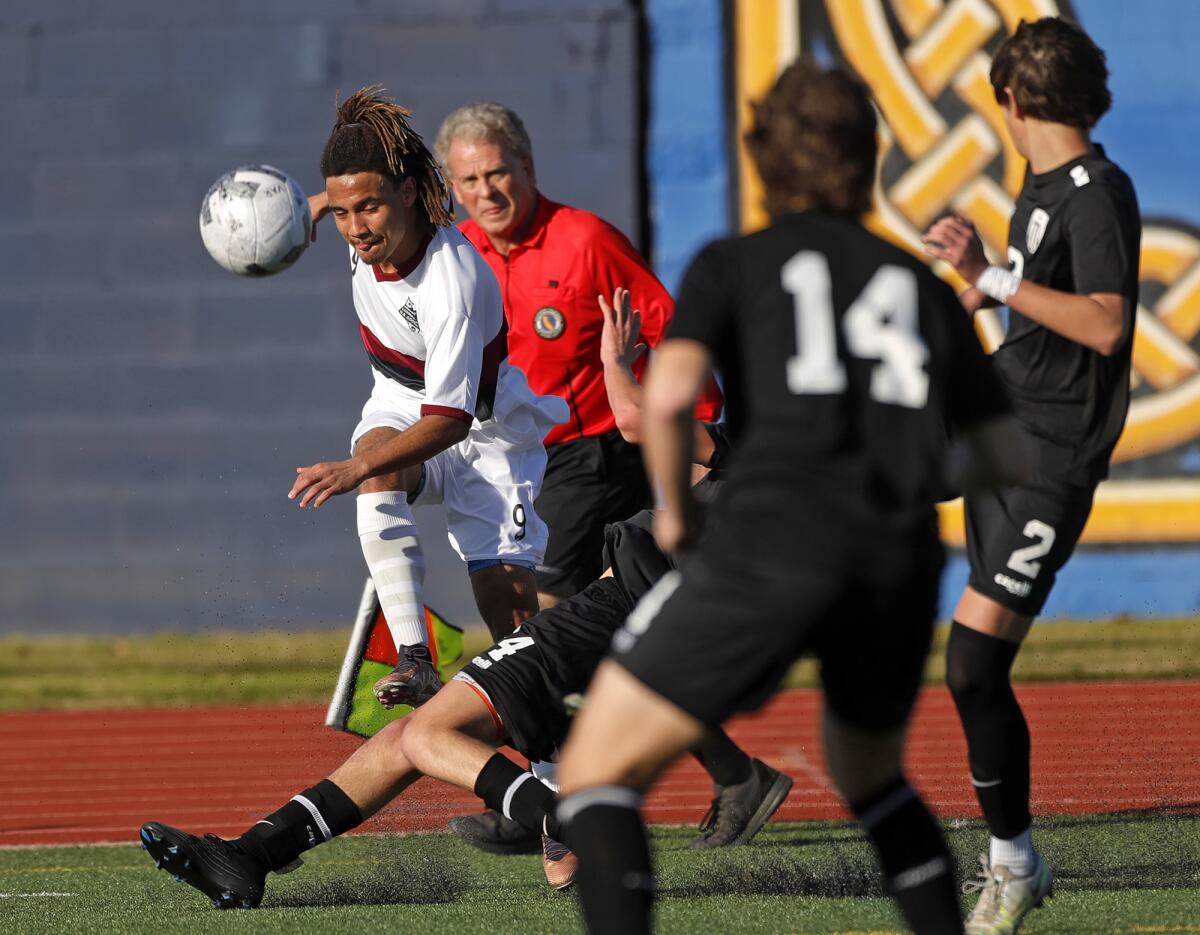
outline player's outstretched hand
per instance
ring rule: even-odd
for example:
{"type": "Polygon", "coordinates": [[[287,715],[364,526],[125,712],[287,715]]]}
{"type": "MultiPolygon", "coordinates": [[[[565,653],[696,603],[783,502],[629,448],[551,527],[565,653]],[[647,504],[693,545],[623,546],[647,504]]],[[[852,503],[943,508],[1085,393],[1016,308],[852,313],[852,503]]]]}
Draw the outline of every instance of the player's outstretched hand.
{"type": "Polygon", "coordinates": [[[289,500],[301,497],[298,505],[302,508],[311,504],[316,509],[333,496],[353,490],[365,479],[365,473],[355,460],[351,459],[346,461],[322,462],[306,467],[297,468],[297,477],[288,495],[289,500]]]}
{"type": "Polygon", "coordinates": [[[640,332],[640,310],[631,310],[630,290],[618,286],[614,291],[611,306],[604,295],[597,296],[603,319],[600,350],[602,362],[628,368],[646,349],[646,345],[637,343],[640,332]]]}
{"type": "Polygon", "coordinates": [[[948,215],[935,222],[921,239],[927,254],[950,264],[969,283],[973,285],[989,264],[980,238],[972,222],[960,216],[948,215]]]}
{"type": "Polygon", "coordinates": [[[317,238],[317,223],[330,212],[327,192],[324,191],[307,197],[312,218],[310,230],[310,241],[315,242],[317,238]]]}

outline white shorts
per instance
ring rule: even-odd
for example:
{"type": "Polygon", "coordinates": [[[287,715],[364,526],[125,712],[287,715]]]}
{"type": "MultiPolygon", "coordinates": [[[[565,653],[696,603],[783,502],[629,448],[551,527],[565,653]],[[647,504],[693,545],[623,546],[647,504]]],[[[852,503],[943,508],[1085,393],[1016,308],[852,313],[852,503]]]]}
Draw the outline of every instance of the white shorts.
{"type": "MultiPolygon", "coordinates": [[[[547,528],[533,507],[540,490],[546,465],[546,452],[541,440],[551,427],[569,416],[565,403],[556,397],[538,397],[527,388],[522,371],[503,367],[492,418],[485,422],[474,421],[466,439],[425,462],[424,484],[413,505],[442,504],[446,513],[449,543],[465,562],[497,560],[541,565],[547,540],[547,528]]],[[[365,433],[380,426],[404,430],[419,420],[421,401],[393,389],[395,385],[385,378],[376,380],[375,388],[364,406],[361,419],[352,434],[351,451],[365,433]]]]}

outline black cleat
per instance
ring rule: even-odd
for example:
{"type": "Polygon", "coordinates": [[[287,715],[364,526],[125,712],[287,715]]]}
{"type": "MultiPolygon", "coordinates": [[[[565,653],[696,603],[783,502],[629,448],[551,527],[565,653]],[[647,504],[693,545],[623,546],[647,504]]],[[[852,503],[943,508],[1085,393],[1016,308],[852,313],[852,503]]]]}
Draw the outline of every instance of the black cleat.
{"type": "Polygon", "coordinates": [[[495,811],[488,811],[481,814],[461,816],[451,819],[448,824],[451,829],[467,843],[485,852],[502,855],[510,855],[542,853],[541,833],[530,831],[518,822],[507,818],[495,811]]]}
{"type": "Polygon", "coordinates": [[[262,865],[230,842],[209,833],[202,838],[157,822],[148,822],[139,830],[142,846],[154,860],[155,867],[171,874],[175,881],[185,883],[204,893],[218,909],[251,909],[257,907],[263,897],[266,871],[262,865]]]}
{"type": "Polygon", "coordinates": [[[755,758],[752,762],[752,776],[746,781],[735,785],[719,787],[708,812],[698,828],[702,834],[691,842],[690,847],[697,849],[742,845],[749,842],[785,800],[793,784],[792,779],[755,758]]]}

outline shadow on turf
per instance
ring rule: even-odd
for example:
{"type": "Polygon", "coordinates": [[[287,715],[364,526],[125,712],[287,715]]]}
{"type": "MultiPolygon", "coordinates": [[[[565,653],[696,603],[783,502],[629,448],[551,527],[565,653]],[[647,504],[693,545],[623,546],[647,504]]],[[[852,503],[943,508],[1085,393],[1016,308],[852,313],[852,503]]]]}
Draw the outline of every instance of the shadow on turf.
{"type": "MultiPolygon", "coordinates": [[[[1187,803],[1179,806],[1083,816],[1037,818],[1037,836],[1056,874],[1058,887],[1068,891],[1105,891],[1123,889],[1185,889],[1200,886],[1200,803],[1187,803]],[[1131,852],[1124,846],[1105,843],[1104,830],[1154,824],[1155,846],[1131,852]]],[[[885,894],[873,852],[863,836],[850,823],[828,827],[814,834],[797,825],[768,830],[749,847],[700,852],[659,879],[662,894],[682,898],[727,895],[765,896],[874,897],[885,894]]],[[[945,829],[961,878],[967,878],[977,870],[976,856],[987,840],[982,821],[971,821],[945,829]]]]}
{"type": "Polygon", "coordinates": [[[305,883],[302,871],[294,877],[283,878],[295,882],[268,893],[262,904],[264,908],[295,908],[381,905],[426,905],[452,903],[459,899],[468,887],[471,877],[470,871],[445,848],[417,854],[405,853],[402,846],[381,843],[376,848],[369,865],[333,879],[305,883]]]}

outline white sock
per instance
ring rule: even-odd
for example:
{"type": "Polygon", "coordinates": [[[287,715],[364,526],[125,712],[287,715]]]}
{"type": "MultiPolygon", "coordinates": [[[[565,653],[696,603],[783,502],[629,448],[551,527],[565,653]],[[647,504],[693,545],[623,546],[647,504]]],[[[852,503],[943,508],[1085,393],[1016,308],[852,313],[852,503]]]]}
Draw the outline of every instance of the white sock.
{"type": "Polygon", "coordinates": [[[372,576],[375,588],[392,637],[397,647],[427,643],[422,592],[425,564],[412,511],[404,491],[360,494],[357,498],[357,525],[364,558],[372,576]]]}
{"type": "Polygon", "coordinates": [[[1015,876],[1024,877],[1032,874],[1037,865],[1038,858],[1031,839],[1031,828],[1011,840],[1007,840],[991,837],[989,858],[992,866],[1006,866],[1015,876]]]}
{"type": "Polygon", "coordinates": [[[560,790],[556,778],[557,763],[554,761],[537,761],[531,762],[530,770],[536,778],[557,794],[560,790]]]}

